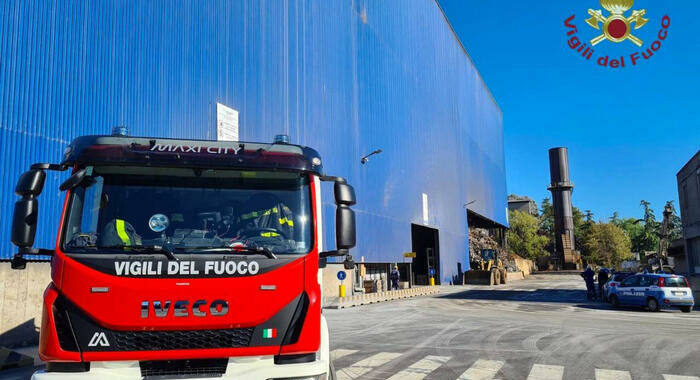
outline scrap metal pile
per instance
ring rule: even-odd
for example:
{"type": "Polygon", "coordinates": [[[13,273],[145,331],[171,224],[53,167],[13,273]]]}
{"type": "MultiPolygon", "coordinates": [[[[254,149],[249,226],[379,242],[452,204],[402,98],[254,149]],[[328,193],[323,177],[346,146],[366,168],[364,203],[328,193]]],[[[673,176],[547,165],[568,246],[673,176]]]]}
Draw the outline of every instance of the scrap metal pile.
{"type": "Polygon", "coordinates": [[[470,261],[472,264],[472,269],[477,267],[484,261],[481,253],[483,249],[495,250],[497,258],[501,260],[506,268],[513,268],[515,271],[515,261],[510,256],[491,235],[488,229],[476,228],[469,228],[469,243],[470,261]]]}

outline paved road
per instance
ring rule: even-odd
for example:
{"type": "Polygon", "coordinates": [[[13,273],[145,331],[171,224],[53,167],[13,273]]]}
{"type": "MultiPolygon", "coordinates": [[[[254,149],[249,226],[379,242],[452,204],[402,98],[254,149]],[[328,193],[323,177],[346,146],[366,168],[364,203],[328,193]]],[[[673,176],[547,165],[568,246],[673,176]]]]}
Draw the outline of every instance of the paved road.
{"type": "MultiPolygon", "coordinates": [[[[633,309],[612,310],[606,305],[586,301],[583,283],[576,275],[536,275],[530,279],[496,287],[469,286],[445,288],[440,296],[395,301],[341,310],[324,310],[330,324],[332,350],[339,380],[363,379],[416,380],[424,379],[447,380],[593,380],[700,380],[700,310],[687,315],[676,311],[651,313],[633,309]]],[[[31,368],[0,372],[0,379],[26,379],[31,373],[31,368]]]]}
{"type": "Polygon", "coordinates": [[[675,311],[653,313],[632,309],[612,310],[606,305],[586,301],[584,284],[577,275],[536,275],[527,280],[496,287],[455,287],[439,296],[389,302],[343,310],[324,310],[330,324],[332,352],[340,380],[365,379],[417,380],[421,379],[506,380],[630,380],[700,380],[700,311],[688,314],[675,311]]]}

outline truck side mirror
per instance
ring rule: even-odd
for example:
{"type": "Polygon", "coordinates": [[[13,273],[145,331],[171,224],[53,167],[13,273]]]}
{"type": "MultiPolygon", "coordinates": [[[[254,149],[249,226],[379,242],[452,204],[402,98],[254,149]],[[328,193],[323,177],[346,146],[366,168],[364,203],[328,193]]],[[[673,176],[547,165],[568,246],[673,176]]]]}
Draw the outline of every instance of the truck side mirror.
{"type": "Polygon", "coordinates": [[[15,193],[18,195],[23,197],[28,196],[36,197],[42,192],[43,188],[45,182],[46,174],[43,170],[32,169],[22,174],[19,179],[15,188],[15,193]]]}
{"type": "Polygon", "coordinates": [[[356,230],[355,215],[354,211],[345,205],[338,205],[336,212],[336,232],[336,248],[339,250],[348,250],[356,246],[356,230]]]}
{"type": "Polygon", "coordinates": [[[355,213],[349,206],[355,205],[356,201],[353,187],[345,183],[336,182],[334,186],[334,191],[337,205],[336,214],[336,246],[338,250],[347,250],[356,246],[356,230],[355,213]]]}
{"type": "Polygon", "coordinates": [[[334,186],[334,192],[336,204],[340,205],[351,206],[356,204],[355,193],[353,187],[346,183],[336,182],[334,186]]]}
{"type": "Polygon", "coordinates": [[[13,244],[20,248],[25,248],[33,246],[36,232],[36,228],[38,217],[38,202],[36,198],[28,198],[24,197],[15,203],[11,237],[11,240],[13,244]]]}
{"type": "Polygon", "coordinates": [[[356,246],[356,231],[355,212],[349,207],[356,203],[355,193],[353,187],[347,184],[344,179],[336,179],[336,177],[329,177],[329,179],[335,181],[334,188],[335,201],[336,205],[335,235],[336,239],[336,251],[321,252],[321,258],[332,256],[346,256],[345,266],[348,270],[354,268],[354,264],[348,250],[356,246]]]}
{"type": "Polygon", "coordinates": [[[37,196],[41,195],[45,181],[46,175],[44,170],[40,169],[31,169],[21,175],[15,188],[15,193],[23,198],[15,202],[11,235],[11,242],[19,248],[19,253],[14,256],[11,263],[13,269],[24,269],[26,265],[26,260],[21,256],[25,253],[36,253],[45,254],[51,251],[43,250],[35,250],[31,248],[34,243],[39,212],[37,196]]]}
{"type": "Polygon", "coordinates": [[[20,248],[27,248],[33,245],[36,232],[36,227],[38,216],[38,202],[36,198],[42,191],[45,181],[46,175],[43,170],[32,169],[22,174],[19,179],[15,188],[15,193],[22,197],[15,204],[11,236],[12,243],[20,248]]]}

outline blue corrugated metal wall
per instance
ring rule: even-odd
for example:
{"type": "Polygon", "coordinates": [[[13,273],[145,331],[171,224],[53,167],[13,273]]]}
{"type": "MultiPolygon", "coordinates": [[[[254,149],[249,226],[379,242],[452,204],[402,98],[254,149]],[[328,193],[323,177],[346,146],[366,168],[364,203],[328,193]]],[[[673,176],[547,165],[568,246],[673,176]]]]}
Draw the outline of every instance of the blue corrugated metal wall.
{"type": "MultiPolygon", "coordinates": [[[[269,141],[275,133],[289,133],[291,140],[320,150],[327,173],[346,176],[356,186],[359,242],[354,254],[368,261],[401,260],[402,253],[411,250],[410,223],[423,224],[421,192],[429,194],[429,225],[439,229],[443,281],[449,281],[459,261],[466,269],[468,242],[465,203],[475,201],[469,208],[504,225],[506,200],[502,127],[502,114],[434,1],[200,1],[134,2],[112,1],[25,1],[0,3],[0,208],[0,257],[8,258],[12,251],[9,239],[11,212],[16,196],[11,192],[18,175],[35,161],[58,162],[65,146],[75,135],[107,133],[113,125],[128,125],[133,135],[215,139],[215,103],[220,102],[240,110],[241,139],[269,141]],[[359,158],[379,147],[385,151],[363,166],[359,158]]],[[[57,189],[60,178],[52,174],[40,200],[41,218],[37,246],[52,247],[62,199],[57,189]]],[[[326,215],[333,215],[330,192],[323,193],[326,215]]],[[[332,239],[332,219],[326,218],[326,239],[332,239]]]]}

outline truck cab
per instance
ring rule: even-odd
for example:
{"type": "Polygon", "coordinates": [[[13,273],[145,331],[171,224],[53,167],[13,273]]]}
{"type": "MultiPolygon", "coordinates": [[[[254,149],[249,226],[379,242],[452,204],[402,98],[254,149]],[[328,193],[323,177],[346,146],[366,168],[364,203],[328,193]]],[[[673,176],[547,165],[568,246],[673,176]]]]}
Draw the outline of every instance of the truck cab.
{"type": "Polygon", "coordinates": [[[23,268],[25,253],[52,254],[51,282],[45,291],[39,350],[41,359],[47,362],[47,370],[36,373],[33,378],[199,378],[203,376],[242,379],[325,379],[332,375],[328,346],[328,329],[321,310],[320,270],[329,256],[346,256],[346,266],[353,266],[348,250],[355,245],[354,192],[342,177],[325,177],[317,151],[280,140],[271,144],[128,137],[120,134],[108,136],[85,136],[75,139],[66,150],[61,164],[36,164],[20,178],[15,192],[22,197],[16,204],[11,241],[20,248],[12,267],[23,268]],[[73,173],[60,187],[67,193],[54,250],[32,248],[37,222],[38,200],[48,170],[69,170],[73,173]],[[336,250],[324,252],[320,193],[322,181],[333,181],[336,200],[336,250]]]}

